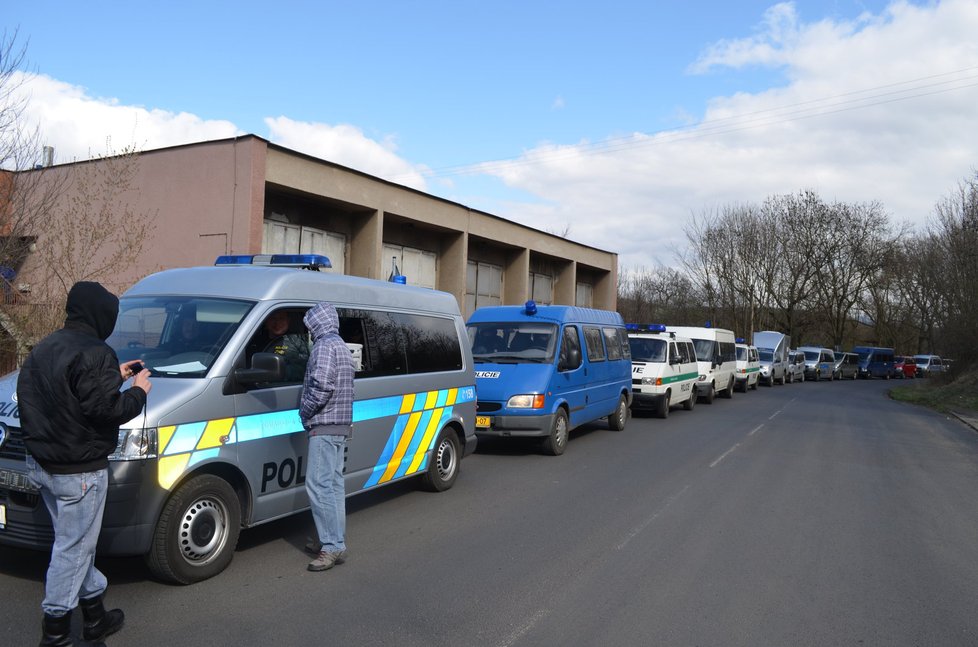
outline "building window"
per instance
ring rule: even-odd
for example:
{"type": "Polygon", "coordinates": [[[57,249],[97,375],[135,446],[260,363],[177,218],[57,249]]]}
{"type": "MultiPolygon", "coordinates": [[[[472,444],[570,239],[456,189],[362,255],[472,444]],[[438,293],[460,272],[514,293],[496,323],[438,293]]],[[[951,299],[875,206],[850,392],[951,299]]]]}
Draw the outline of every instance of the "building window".
{"type": "Polygon", "coordinates": [[[330,271],[341,274],[345,273],[346,239],[345,235],[306,226],[302,226],[266,219],[264,223],[264,234],[262,248],[263,254],[319,254],[327,256],[330,260],[332,267],[330,271]]]}
{"type": "Polygon", "coordinates": [[[590,308],[593,307],[593,287],[591,284],[583,283],[576,283],[576,300],[575,304],[580,307],[586,307],[590,308]]]}
{"type": "Polygon", "coordinates": [[[502,305],[502,267],[495,265],[480,262],[468,261],[467,268],[465,303],[465,316],[471,315],[478,308],[489,306],[502,305]]]}
{"type": "Polygon", "coordinates": [[[532,272],[529,273],[530,295],[530,299],[541,305],[551,305],[553,301],[553,277],[549,275],[532,272]]]}
{"type": "Polygon", "coordinates": [[[384,260],[393,259],[396,263],[400,274],[406,277],[408,284],[432,289],[436,288],[436,277],[437,255],[431,252],[403,246],[387,244],[383,244],[383,256],[384,260]]]}

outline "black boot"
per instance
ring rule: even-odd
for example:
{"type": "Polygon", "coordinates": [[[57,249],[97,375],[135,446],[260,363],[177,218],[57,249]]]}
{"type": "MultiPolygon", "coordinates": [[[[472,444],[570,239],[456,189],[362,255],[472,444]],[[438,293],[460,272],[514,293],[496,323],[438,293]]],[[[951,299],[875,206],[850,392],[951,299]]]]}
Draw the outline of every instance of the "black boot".
{"type": "Polygon", "coordinates": [[[54,616],[45,613],[42,624],[42,637],[39,647],[69,647],[73,644],[71,636],[71,620],[72,612],[70,610],[62,616],[54,616]]]}
{"type": "Polygon", "coordinates": [[[84,616],[83,638],[87,641],[99,641],[117,631],[121,628],[124,622],[124,613],[119,609],[106,611],[103,604],[101,595],[87,599],[82,599],[78,602],[84,616]]]}

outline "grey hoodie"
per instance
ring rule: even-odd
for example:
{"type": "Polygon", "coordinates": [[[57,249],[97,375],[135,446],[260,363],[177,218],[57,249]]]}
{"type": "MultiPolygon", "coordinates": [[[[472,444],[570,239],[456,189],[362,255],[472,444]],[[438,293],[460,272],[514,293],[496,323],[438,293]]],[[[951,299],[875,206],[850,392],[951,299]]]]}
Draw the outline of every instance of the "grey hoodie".
{"type": "Polygon", "coordinates": [[[352,410],[354,395],[353,377],[354,373],[352,354],[338,333],[339,323],[337,312],[331,304],[323,302],[315,306],[306,313],[304,322],[312,337],[313,344],[305,374],[299,412],[303,427],[313,435],[335,435],[350,436],[352,432],[352,410]]]}

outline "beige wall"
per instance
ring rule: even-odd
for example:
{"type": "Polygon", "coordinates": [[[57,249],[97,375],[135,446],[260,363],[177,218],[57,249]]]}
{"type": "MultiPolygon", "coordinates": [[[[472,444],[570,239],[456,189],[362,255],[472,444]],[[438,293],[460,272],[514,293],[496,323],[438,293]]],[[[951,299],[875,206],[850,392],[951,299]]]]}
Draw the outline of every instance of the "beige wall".
{"type": "MultiPolygon", "coordinates": [[[[594,307],[615,309],[617,255],[552,235],[280,147],[251,135],[244,137],[143,152],[139,157],[132,209],[156,223],[153,239],[130,267],[120,268],[118,280],[129,284],[146,274],[164,268],[212,264],[217,255],[229,253],[260,253],[264,220],[272,202],[294,200],[312,206],[301,216],[309,226],[326,225],[348,236],[347,272],[357,275],[385,279],[389,266],[381,256],[384,242],[406,244],[438,253],[438,288],[452,293],[464,304],[466,264],[470,257],[504,267],[503,302],[518,305],[527,299],[530,262],[548,261],[554,270],[556,302],[573,304],[578,280],[594,284],[594,307]]],[[[65,165],[60,172],[71,173],[73,165],[65,165]]]]}

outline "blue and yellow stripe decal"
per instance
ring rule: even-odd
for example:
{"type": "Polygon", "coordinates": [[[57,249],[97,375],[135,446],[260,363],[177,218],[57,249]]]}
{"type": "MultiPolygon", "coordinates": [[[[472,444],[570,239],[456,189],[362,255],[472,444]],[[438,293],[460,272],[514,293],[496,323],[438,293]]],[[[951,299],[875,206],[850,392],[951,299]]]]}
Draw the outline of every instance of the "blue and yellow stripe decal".
{"type": "MultiPolygon", "coordinates": [[[[427,466],[427,454],[434,444],[437,433],[452,415],[454,405],[475,401],[475,386],[469,386],[355,401],[353,407],[353,423],[386,418],[394,418],[386,444],[365,485],[364,489],[424,470],[427,466]]],[[[186,471],[201,462],[216,457],[222,448],[239,443],[256,441],[304,431],[297,409],[165,426],[158,429],[158,484],[168,491],[186,471]]]]}

